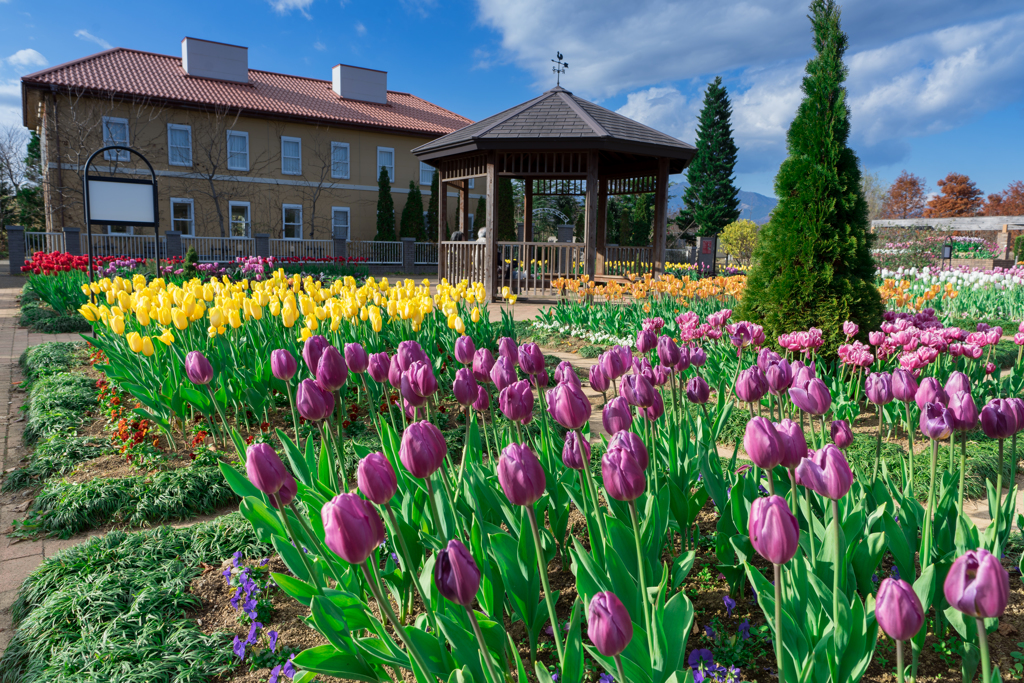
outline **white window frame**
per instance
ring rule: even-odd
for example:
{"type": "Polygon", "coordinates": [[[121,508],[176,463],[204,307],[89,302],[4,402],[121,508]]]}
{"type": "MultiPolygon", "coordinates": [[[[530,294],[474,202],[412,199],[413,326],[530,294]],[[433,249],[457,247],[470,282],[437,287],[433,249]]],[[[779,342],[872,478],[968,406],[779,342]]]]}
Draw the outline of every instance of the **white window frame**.
{"type": "Polygon", "coordinates": [[[238,237],[243,237],[247,238],[251,236],[252,221],[251,212],[251,204],[247,201],[229,201],[229,237],[233,238],[238,237]],[[238,236],[233,234],[232,209],[236,207],[244,207],[246,210],[246,216],[247,218],[244,235],[238,236]]]}
{"type": "MultiPolygon", "coordinates": [[[[129,132],[128,118],[110,117],[104,116],[102,119],[102,136],[104,146],[120,144],[124,146],[128,146],[130,137],[129,132]],[[115,140],[109,133],[108,124],[124,124],[125,140],[115,140]]],[[[104,152],[104,159],[111,161],[130,161],[130,153],[126,150],[108,150],[104,152]]]]}
{"type": "Polygon", "coordinates": [[[229,130],[227,133],[227,167],[229,170],[244,171],[249,171],[249,139],[248,132],[229,130]],[[231,141],[233,135],[244,139],[245,143],[245,150],[244,155],[245,161],[244,166],[232,165],[231,141]]]}
{"type": "Polygon", "coordinates": [[[107,235],[116,235],[121,236],[130,235],[134,235],[134,226],[111,225],[107,224],[107,235]],[[113,230],[116,228],[124,228],[124,232],[113,230]]]}
{"type": "Polygon", "coordinates": [[[281,136],[281,173],[284,175],[302,175],[302,145],[301,138],[285,136],[281,136]],[[293,142],[298,144],[298,170],[293,172],[286,170],[285,159],[294,159],[297,157],[285,157],[285,142],[293,142]]]}
{"type": "Polygon", "coordinates": [[[190,214],[189,223],[190,229],[188,232],[180,231],[182,235],[195,236],[195,223],[194,200],[190,198],[180,198],[170,197],[170,206],[171,210],[170,217],[172,230],[176,229],[176,222],[183,219],[175,219],[174,212],[175,206],[179,204],[188,205],[190,214]]]}
{"type": "Polygon", "coordinates": [[[303,206],[300,204],[282,204],[282,228],[281,239],[290,240],[302,240],[303,222],[303,206]],[[299,213],[299,222],[295,237],[286,237],[285,228],[286,224],[285,220],[286,214],[289,209],[297,209],[299,213]]]}
{"type": "Polygon", "coordinates": [[[436,170],[432,165],[420,161],[420,173],[419,184],[430,186],[432,182],[433,175],[436,170]],[[426,172],[430,174],[425,182],[423,174],[426,172]]]}
{"type": "Polygon", "coordinates": [[[334,218],[336,212],[344,212],[347,217],[347,234],[344,241],[348,242],[351,241],[351,211],[349,207],[333,206],[331,212],[331,231],[332,239],[336,237],[334,218]]]}
{"type": "Polygon", "coordinates": [[[188,125],[167,123],[168,149],[168,164],[174,166],[191,167],[193,162],[192,155],[192,147],[191,126],[188,125]],[[175,162],[172,152],[171,134],[172,130],[184,131],[188,134],[187,163],[179,162],[175,162]]]}
{"type": "Polygon", "coordinates": [[[375,178],[379,178],[379,172],[382,167],[388,168],[389,181],[393,184],[395,183],[395,166],[396,160],[394,148],[378,146],[376,159],[377,163],[375,170],[375,178]],[[390,152],[392,156],[392,164],[389,166],[381,163],[380,152],[390,152]]]}
{"type": "Polygon", "coordinates": [[[336,142],[331,141],[331,177],[334,178],[346,179],[350,178],[351,158],[350,143],[336,142]],[[337,173],[335,167],[336,162],[334,158],[335,150],[345,149],[346,161],[337,163],[344,163],[343,172],[337,173]]]}
{"type": "Polygon", "coordinates": [[[468,181],[468,188],[470,189],[474,189],[475,187],[475,178],[469,178],[468,181]]]}

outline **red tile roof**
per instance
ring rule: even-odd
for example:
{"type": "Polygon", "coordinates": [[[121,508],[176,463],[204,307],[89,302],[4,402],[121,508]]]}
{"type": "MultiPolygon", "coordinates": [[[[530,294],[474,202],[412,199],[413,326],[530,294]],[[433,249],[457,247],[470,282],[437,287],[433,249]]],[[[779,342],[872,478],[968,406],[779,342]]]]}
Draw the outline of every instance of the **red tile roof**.
{"type": "Polygon", "coordinates": [[[128,97],[150,98],[168,103],[189,106],[203,105],[237,108],[250,115],[301,119],[332,124],[366,126],[433,136],[446,134],[468,125],[472,121],[408,93],[388,91],[386,105],[340,98],[333,92],[331,81],[308,78],[249,69],[249,84],[188,76],[182,68],[181,58],[121,48],[115,48],[24,76],[22,80],[24,87],[67,88],[128,97]]]}

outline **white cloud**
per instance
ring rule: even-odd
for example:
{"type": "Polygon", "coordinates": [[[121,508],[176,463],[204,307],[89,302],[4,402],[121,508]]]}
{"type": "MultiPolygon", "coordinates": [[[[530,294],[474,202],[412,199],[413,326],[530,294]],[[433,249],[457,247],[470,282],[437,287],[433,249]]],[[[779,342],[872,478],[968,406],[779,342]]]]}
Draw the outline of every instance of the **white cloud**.
{"type": "Polygon", "coordinates": [[[14,79],[9,80],[0,80],[0,126],[15,125],[21,125],[22,121],[22,111],[21,90],[20,81],[14,79]]]}
{"type": "Polygon", "coordinates": [[[679,138],[693,140],[696,123],[696,117],[699,101],[690,102],[676,87],[653,87],[646,90],[630,93],[627,98],[627,103],[618,109],[617,112],[646,125],[679,138]]]}
{"type": "Polygon", "coordinates": [[[327,49],[325,45],[321,42],[320,41],[316,41],[313,45],[314,49],[318,50],[319,51],[324,51],[327,49]]]}
{"type": "Polygon", "coordinates": [[[421,18],[426,18],[429,14],[428,10],[433,8],[437,5],[437,0],[399,0],[400,4],[409,12],[413,12],[419,14],[421,18]]]}
{"type": "Polygon", "coordinates": [[[113,46],[105,40],[92,34],[86,30],[82,29],[75,32],[74,36],[83,40],[95,43],[106,50],[112,49],[113,46]]]}
{"type": "Polygon", "coordinates": [[[356,32],[359,36],[363,36],[367,34],[367,29],[365,25],[361,22],[356,21],[355,28],[356,32]]]}
{"type": "Polygon", "coordinates": [[[17,68],[46,66],[48,63],[47,59],[39,52],[30,48],[19,50],[6,59],[7,63],[17,68]]]}
{"type": "Polygon", "coordinates": [[[280,14],[287,14],[294,10],[299,11],[305,18],[310,19],[312,18],[307,10],[312,4],[314,0],[267,0],[273,9],[280,14]]]}

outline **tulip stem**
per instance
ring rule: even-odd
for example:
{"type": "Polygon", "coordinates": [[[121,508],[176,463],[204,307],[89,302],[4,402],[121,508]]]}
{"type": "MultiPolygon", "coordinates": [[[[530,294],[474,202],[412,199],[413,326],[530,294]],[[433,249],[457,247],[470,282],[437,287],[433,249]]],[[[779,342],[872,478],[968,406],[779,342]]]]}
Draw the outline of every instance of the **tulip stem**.
{"type": "Polygon", "coordinates": [[[651,645],[651,617],[649,612],[645,566],[642,549],[640,528],[638,518],[635,501],[630,501],[629,503],[631,518],[634,534],[638,565],[638,575],[645,628],[647,635],[647,644],[649,652],[653,652],[651,645]]]}
{"type": "Polygon", "coordinates": [[[376,600],[382,611],[391,620],[395,630],[405,645],[411,657],[426,676],[435,681],[436,677],[431,674],[417,648],[409,638],[404,628],[397,619],[389,602],[385,600],[375,582],[365,561],[361,565],[376,600]]]}
{"type": "Polygon", "coordinates": [[[363,394],[365,395],[368,409],[368,414],[376,429],[379,437],[383,440],[382,429],[375,413],[373,398],[365,378],[365,374],[360,375],[363,387],[363,394]]]}
{"type": "Polygon", "coordinates": [[[424,479],[428,495],[428,501],[436,533],[440,535],[442,533],[442,529],[439,516],[434,498],[434,494],[433,487],[430,480],[430,476],[424,479]]]}
{"type": "MultiPolygon", "coordinates": [[[[1017,465],[1018,465],[1016,453],[1016,442],[1017,432],[1014,432],[1011,438],[1011,464],[1010,485],[1012,486],[1016,484],[1017,465]]],[[[1018,428],[1024,428],[1024,425],[1019,425],[1018,428]]]]}
{"type": "Polygon", "coordinates": [[[302,546],[298,541],[298,537],[293,528],[288,518],[286,506],[283,505],[279,496],[272,494],[272,499],[277,503],[277,509],[281,516],[288,535],[293,545],[294,545],[313,584],[318,596],[324,596],[323,591],[307,555],[302,546]]]}
{"type": "Polygon", "coordinates": [[[987,638],[987,633],[983,618],[977,616],[976,620],[978,635],[978,643],[981,657],[982,675],[982,682],[987,683],[991,682],[991,667],[990,656],[987,638]]]}
{"type": "Polygon", "coordinates": [[[910,401],[905,403],[906,413],[906,419],[909,448],[909,469],[908,473],[909,489],[906,481],[904,487],[905,491],[910,491],[913,496],[914,472],[914,431],[911,419],[911,414],[910,401]]]}
{"type": "Polygon", "coordinates": [[[781,620],[782,620],[782,579],[781,564],[774,563],[774,570],[775,610],[775,644],[778,673],[778,678],[780,681],[784,680],[783,675],[783,641],[782,637],[783,631],[781,620]]]}
{"type": "Polygon", "coordinates": [[[625,683],[627,680],[623,671],[621,660],[621,656],[617,654],[614,657],[618,678],[615,680],[620,682],[625,683]]]}
{"type": "MultiPolygon", "coordinates": [[[[602,542],[602,556],[608,547],[606,530],[600,509],[597,487],[594,482],[590,468],[592,463],[584,459],[584,466],[582,471],[590,491],[593,503],[595,517],[602,542]]],[[[581,444],[581,458],[583,449],[581,444]]]]}
{"type": "Polygon", "coordinates": [[[895,643],[896,649],[896,661],[897,683],[904,683],[904,658],[903,641],[897,639],[895,643]]]}
{"type": "Polygon", "coordinates": [[[1000,531],[999,528],[1002,504],[1001,500],[1002,488],[1002,477],[1004,457],[1004,439],[999,439],[998,461],[998,465],[996,487],[996,506],[993,521],[995,531],[994,536],[994,546],[992,552],[999,556],[1001,555],[1000,531]]]}
{"type": "Polygon", "coordinates": [[[841,550],[839,517],[838,500],[832,500],[833,526],[835,547],[833,586],[833,611],[834,627],[838,632],[839,624],[839,601],[840,579],[842,565],[841,550]]]}
{"type": "Polygon", "coordinates": [[[527,505],[526,510],[530,522],[537,554],[537,561],[544,591],[544,595],[551,624],[560,670],[564,665],[564,656],[563,647],[559,633],[559,627],[555,605],[552,598],[547,572],[546,564],[544,558],[536,515],[532,505],[527,505]]]}
{"type": "Polygon", "coordinates": [[[313,542],[319,555],[324,558],[324,563],[328,568],[335,579],[337,584],[341,584],[341,580],[334,568],[333,564],[326,560],[328,550],[317,536],[313,532],[305,516],[299,511],[294,498],[289,505],[299,522],[304,532],[313,542]]]}
{"type": "MultiPolygon", "coordinates": [[[[225,450],[227,447],[227,442],[228,424],[224,415],[215,399],[211,388],[208,383],[206,387],[212,403],[218,415],[220,415],[222,423],[222,430],[219,430],[222,438],[222,446],[225,450]]],[[[215,419],[211,421],[215,423],[215,419]]]]}
{"type": "Polygon", "coordinates": [[[397,520],[389,503],[385,503],[384,506],[390,520],[392,528],[392,535],[398,539],[398,544],[404,571],[410,576],[414,587],[421,599],[432,628],[437,632],[437,627],[434,613],[430,604],[427,598],[423,593],[419,578],[416,574],[411,561],[411,557],[404,537],[401,533],[397,520]]]}
{"type": "Polygon", "coordinates": [[[299,424],[299,418],[296,410],[294,398],[292,393],[290,380],[286,384],[286,391],[292,416],[295,436],[295,442],[300,451],[304,453],[304,449],[300,439],[299,424]]]}
{"type": "MultiPolygon", "coordinates": [[[[370,568],[370,576],[369,578],[372,583],[372,591],[375,596],[383,594],[377,566],[376,549],[370,555],[373,562],[367,560],[364,565],[370,568]]],[[[388,618],[381,607],[382,622],[386,625],[388,618]]],[[[398,621],[392,617],[391,620],[396,626],[398,621]]],[[[379,597],[377,602],[380,603],[379,597]]],[[[404,619],[402,623],[404,624],[404,619]]]]}
{"type": "Polygon", "coordinates": [[[966,450],[967,442],[967,431],[962,432],[959,480],[958,512],[959,516],[963,516],[963,509],[965,485],[965,480],[966,460],[967,454],[966,450]]]}
{"type": "Polygon", "coordinates": [[[882,407],[880,403],[876,405],[878,417],[878,426],[876,442],[876,456],[872,472],[871,483],[874,484],[879,466],[880,460],[883,425],[882,407]]]}
{"type": "Polygon", "coordinates": [[[470,622],[473,628],[487,671],[489,678],[492,683],[501,683],[501,679],[496,675],[491,658],[490,652],[483,637],[483,635],[473,610],[468,606],[465,607],[470,622]]]}

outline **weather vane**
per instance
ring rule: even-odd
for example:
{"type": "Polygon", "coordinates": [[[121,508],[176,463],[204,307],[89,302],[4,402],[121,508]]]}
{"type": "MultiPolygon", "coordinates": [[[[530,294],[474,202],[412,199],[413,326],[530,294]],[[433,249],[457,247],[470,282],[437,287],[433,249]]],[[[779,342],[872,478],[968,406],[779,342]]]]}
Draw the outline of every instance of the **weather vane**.
{"type": "Polygon", "coordinates": [[[554,74],[556,72],[556,86],[560,86],[560,75],[564,73],[568,67],[568,63],[563,61],[563,56],[561,52],[556,52],[557,59],[551,60],[556,66],[551,67],[554,74]]]}

